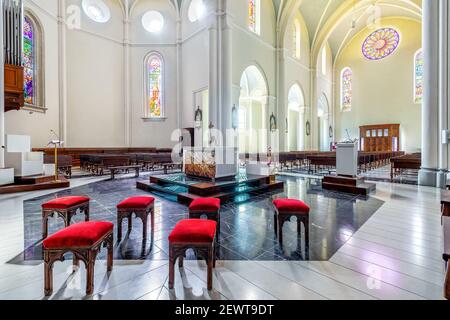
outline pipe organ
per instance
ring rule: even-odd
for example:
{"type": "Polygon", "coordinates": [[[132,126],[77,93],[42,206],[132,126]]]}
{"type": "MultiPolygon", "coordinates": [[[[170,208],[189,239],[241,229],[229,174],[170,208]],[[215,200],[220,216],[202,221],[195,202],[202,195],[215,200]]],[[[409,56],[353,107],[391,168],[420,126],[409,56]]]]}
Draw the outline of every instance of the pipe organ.
{"type": "Polygon", "coordinates": [[[5,111],[18,110],[24,106],[24,80],[23,57],[23,0],[3,0],[3,39],[4,61],[5,102],[5,111]]]}

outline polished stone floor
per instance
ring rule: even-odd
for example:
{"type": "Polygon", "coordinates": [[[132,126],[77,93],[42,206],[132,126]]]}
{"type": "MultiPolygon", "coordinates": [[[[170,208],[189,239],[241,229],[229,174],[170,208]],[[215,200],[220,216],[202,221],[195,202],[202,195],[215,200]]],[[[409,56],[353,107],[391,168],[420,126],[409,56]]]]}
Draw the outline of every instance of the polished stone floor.
{"type": "MultiPolygon", "coordinates": [[[[377,182],[377,191],[371,196],[384,204],[354,233],[348,239],[328,261],[305,261],[219,260],[214,270],[212,291],[206,291],[206,264],[202,261],[186,261],[184,270],[176,268],[175,290],[168,290],[168,260],[115,260],[113,272],[108,273],[105,260],[99,260],[95,265],[95,287],[93,296],[85,296],[86,272],[84,267],[73,273],[70,260],[54,264],[54,295],[46,299],[43,292],[44,282],[42,260],[23,261],[23,254],[25,233],[24,204],[38,197],[54,193],[54,191],[42,191],[10,195],[0,195],[0,299],[101,300],[217,300],[326,299],[383,299],[387,300],[400,299],[418,300],[429,299],[443,299],[443,284],[445,277],[445,267],[442,257],[442,238],[440,205],[439,201],[441,189],[377,182]]],[[[72,180],[72,188],[100,181],[103,177],[89,177],[72,180]]]]}
{"type": "MultiPolygon", "coordinates": [[[[291,177],[280,177],[285,183],[285,191],[256,197],[247,202],[239,204],[226,204],[221,211],[221,232],[216,254],[219,260],[260,260],[264,261],[305,260],[326,261],[361,227],[384,202],[374,198],[364,198],[346,194],[322,191],[319,180],[291,177]],[[295,217],[291,223],[285,223],[283,246],[280,246],[274,233],[272,200],[279,197],[289,197],[303,200],[311,207],[310,220],[310,241],[309,250],[305,246],[303,236],[297,237],[295,217]]],[[[16,262],[42,259],[41,230],[41,204],[57,196],[74,195],[84,195],[91,198],[91,220],[116,222],[116,204],[130,196],[149,194],[136,188],[136,179],[130,178],[111,181],[102,181],[24,201],[24,254],[16,258],[16,262]]],[[[142,243],[142,225],[140,220],[134,220],[132,233],[115,245],[115,259],[120,260],[144,259],[149,260],[168,260],[168,235],[177,222],[188,217],[188,211],[185,206],[161,197],[156,197],[155,214],[155,230],[151,233],[153,237],[142,243]]],[[[53,218],[48,221],[50,234],[62,228],[63,224],[61,218],[53,218]]],[[[79,215],[74,218],[75,221],[83,221],[84,215],[79,215]]],[[[123,221],[123,231],[127,230],[127,222],[123,221]]],[[[187,259],[196,259],[191,251],[187,259]]],[[[102,252],[99,258],[104,258],[106,252],[102,252]]]]}

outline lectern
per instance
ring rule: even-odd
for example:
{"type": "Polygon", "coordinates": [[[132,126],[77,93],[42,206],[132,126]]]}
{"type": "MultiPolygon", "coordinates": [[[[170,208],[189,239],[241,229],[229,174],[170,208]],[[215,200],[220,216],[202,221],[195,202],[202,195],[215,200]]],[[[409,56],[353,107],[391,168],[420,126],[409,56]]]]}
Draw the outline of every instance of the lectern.
{"type": "Polygon", "coordinates": [[[340,176],[354,178],[357,176],[358,170],[358,142],[346,142],[342,143],[338,143],[336,151],[336,165],[337,175],[340,176]]]}
{"type": "Polygon", "coordinates": [[[47,146],[53,146],[54,148],[54,153],[55,171],[55,181],[59,181],[58,168],[58,147],[61,147],[64,143],[64,141],[56,140],[50,140],[47,146]]]}
{"type": "Polygon", "coordinates": [[[366,183],[363,178],[358,177],[358,162],[359,158],[358,153],[358,141],[345,141],[347,142],[338,143],[336,151],[336,175],[325,176],[322,182],[323,189],[349,193],[367,196],[372,192],[376,190],[376,185],[372,183],[366,183]]]}

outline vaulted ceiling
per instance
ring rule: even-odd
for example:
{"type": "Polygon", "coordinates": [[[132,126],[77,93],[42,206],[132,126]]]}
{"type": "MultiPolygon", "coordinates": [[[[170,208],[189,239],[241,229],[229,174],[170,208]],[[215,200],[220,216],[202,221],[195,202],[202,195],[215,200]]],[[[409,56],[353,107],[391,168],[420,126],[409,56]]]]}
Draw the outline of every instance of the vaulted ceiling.
{"type": "MultiPolygon", "coordinates": [[[[314,57],[325,42],[328,42],[334,55],[338,55],[347,42],[356,34],[373,22],[378,19],[389,17],[404,17],[414,19],[420,21],[422,13],[422,0],[272,0],[277,16],[278,25],[281,32],[285,32],[297,10],[299,10],[303,17],[310,37],[310,42],[313,52],[314,57]]],[[[176,8],[181,8],[181,2],[190,0],[167,0],[173,3],[176,8]]],[[[119,0],[126,6],[130,6],[134,3],[141,0],[119,0]]]]}

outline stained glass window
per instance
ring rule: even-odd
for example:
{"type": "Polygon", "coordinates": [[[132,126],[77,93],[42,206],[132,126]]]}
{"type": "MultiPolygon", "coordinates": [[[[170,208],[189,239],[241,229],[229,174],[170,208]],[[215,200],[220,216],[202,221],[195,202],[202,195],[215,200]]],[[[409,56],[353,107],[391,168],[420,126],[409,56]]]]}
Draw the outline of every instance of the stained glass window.
{"type": "Polygon", "coordinates": [[[162,80],[163,70],[163,63],[162,59],[158,54],[154,53],[149,56],[147,60],[146,66],[147,72],[147,114],[149,118],[161,118],[164,116],[163,111],[163,84],[162,80]]]}
{"type": "Polygon", "coordinates": [[[415,61],[414,65],[415,65],[414,85],[415,89],[415,103],[420,104],[422,103],[423,91],[423,87],[424,65],[424,61],[423,52],[421,48],[415,55],[414,59],[415,61]]]}
{"type": "Polygon", "coordinates": [[[35,37],[33,25],[29,18],[25,17],[24,21],[23,32],[23,55],[24,77],[24,99],[26,104],[35,104],[35,68],[36,64],[35,59],[35,45],[34,41],[35,37]]]}
{"type": "Polygon", "coordinates": [[[298,59],[300,59],[301,55],[301,33],[300,22],[297,20],[295,20],[293,30],[293,47],[294,57],[298,59]]]}
{"type": "Polygon", "coordinates": [[[341,111],[350,111],[352,106],[352,88],[353,74],[351,69],[349,68],[344,68],[341,74],[341,111]]]}
{"type": "Polygon", "coordinates": [[[248,0],[248,25],[250,30],[255,33],[259,34],[260,30],[259,25],[259,8],[260,0],[248,0]]]}
{"type": "Polygon", "coordinates": [[[377,30],[367,37],[363,44],[362,49],[363,54],[367,59],[372,60],[380,60],[385,58],[391,55],[398,48],[400,41],[400,35],[395,29],[391,28],[383,28],[377,30]]]}

